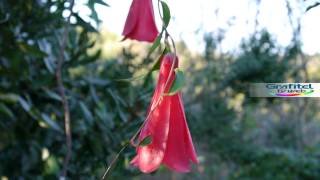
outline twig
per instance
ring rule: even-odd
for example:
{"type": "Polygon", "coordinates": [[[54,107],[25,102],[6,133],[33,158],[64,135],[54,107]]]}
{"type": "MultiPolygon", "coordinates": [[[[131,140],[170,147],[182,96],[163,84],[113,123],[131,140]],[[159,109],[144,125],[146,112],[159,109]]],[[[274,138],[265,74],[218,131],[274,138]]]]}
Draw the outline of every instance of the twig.
{"type": "Polygon", "coordinates": [[[320,2],[316,2],[316,3],[308,7],[307,6],[306,12],[307,12],[312,9],[320,5],[320,2]]]}
{"type": "Polygon", "coordinates": [[[64,55],[64,51],[66,47],[67,41],[69,37],[69,33],[68,35],[69,30],[70,20],[74,3],[74,0],[70,0],[70,7],[69,5],[70,14],[67,19],[67,21],[64,27],[62,42],[60,46],[59,53],[59,57],[57,61],[56,79],[60,95],[62,99],[62,103],[64,112],[64,119],[65,133],[66,139],[67,153],[64,160],[63,164],[63,168],[60,177],[60,179],[65,179],[67,175],[67,171],[69,163],[72,153],[72,137],[71,133],[70,116],[69,104],[65,94],[65,90],[62,78],[62,66],[65,60],[64,55]]]}
{"type": "Polygon", "coordinates": [[[111,171],[110,170],[112,169],[116,162],[122,152],[130,143],[128,141],[121,149],[117,154],[116,156],[112,161],[105,172],[102,178],[102,180],[105,180],[109,175],[111,171]]]}

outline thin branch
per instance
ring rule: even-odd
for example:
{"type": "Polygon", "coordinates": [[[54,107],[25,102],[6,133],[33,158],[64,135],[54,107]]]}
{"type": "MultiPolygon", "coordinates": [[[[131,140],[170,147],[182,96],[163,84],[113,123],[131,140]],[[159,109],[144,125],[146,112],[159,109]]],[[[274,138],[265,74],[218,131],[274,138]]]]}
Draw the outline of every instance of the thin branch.
{"type": "Polygon", "coordinates": [[[307,12],[312,9],[320,5],[320,2],[316,2],[316,3],[308,7],[307,6],[306,12],[307,12]]]}
{"type": "Polygon", "coordinates": [[[71,133],[70,116],[69,104],[67,99],[66,97],[65,90],[63,82],[62,73],[62,67],[65,60],[64,56],[64,52],[67,45],[67,41],[69,37],[69,32],[70,20],[72,15],[72,11],[74,4],[74,0],[70,0],[70,5],[68,9],[70,10],[70,15],[67,17],[67,21],[64,27],[62,42],[60,46],[59,53],[59,57],[57,61],[56,79],[60,95],[62,99],[62,103],[64,112],[64,123],[66,140],[67,152],[63,164],[63,168],[61,174],[60,179],[64,179],[67,175],[67,173],[69,162],[71,158],[72,152],[72,137],[71,133]]]}
{"type": "Polygon", "coordinates": [[[257,5],[257,9],[255,17],[255,20],[254,29],[256,35],[258,32],[259,18],[258,18],[260,14],[261,9],[260,11],[261,0],[258,0],[256,1],[257,5]]]}
{"type": "Polygon", "coordinates": [[[112,161],[105,172],[102,178],[100,179],[105,180],[109,177],[109,176],[111,172],[111,170],[114,166],[118,159],[120,155],[126,148],[126,147],[131,143],[127,142],[126,143],[117,154],[116,156],[112,161]]]}

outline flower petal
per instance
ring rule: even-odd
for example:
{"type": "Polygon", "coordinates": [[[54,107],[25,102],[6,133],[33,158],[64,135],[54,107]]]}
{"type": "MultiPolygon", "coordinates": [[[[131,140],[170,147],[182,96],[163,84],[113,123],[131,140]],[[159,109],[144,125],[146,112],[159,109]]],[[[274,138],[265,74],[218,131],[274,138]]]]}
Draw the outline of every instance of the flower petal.
{"type": "MultiPolygon", "coordinates": [[[[164,89],[165,84],[168,78],[169,73],[164,63],[166,61],[162,61],[159,75],[155,91],[147,112],[147,114],[151,113],[145,125],[142,129],[139,136],[139,142],[143,140],[146,136],[151,136],[152,140],[150,144],[142,147],[137,147],[137,156],[132,160],[132,164],[138,166],[142,172],[148,173],[154,171],[159,167],[162,162],[164,155],[168,136],[169,128],[170,106],[170,102],[168,98],[164,97],[162,98],[157,107],[157,102],[160,97],[164,89]]],[[[171,84],[173,80],[172,77],[171,84]]]]}
{"type": "Polygon", "coordinates": [[[166,147],[167,138],[168,138],[169,125],[169,121],[170,111],[169,112],[170,105],[170,101],[164,99],[160,103],[158,107],[152,112],[146,124],[142,130],[139,137],[139,141],[143,140],[146,136],[151,136],[152,142],[148,145],[141,147],[140,145],[137,149],[137,156],[132,163],[138,165],[141,171],[145,173],[149,173],[157,169],[160,165],[163,159],[166,147]]]}
{"type": "Polygon", "coordinates": [[[170,121],[168,138],[167,143],[167,147],[164,158],[163,163],[170,168],[179,172],[190,172],[190,164],[189,160],[196,157],[194,149],[192,144],[192,140],[188,138],[187,134],[189,131],[186,125],[186,121],[183,107],[181,101],[180,93],[166,98],[170,98],[171,108],[170,121]],[[190,154],[191,151],[195,154],[190,154]]]}
{"type": "Polygon", "coordinates": [[[132,32],[136,25],[138,20],[138,16],[139,14],[137,12],[139,8],[140,4],[139,5],[140,1],[138,0],[133,0],[130,8],[129,11],[125,24],[122,34],[123,35],[124,35],[126,39],[126,35],[127,36],[132,32]]]}
{"type": "Polygon", "coordinates": [[[184,127],[181,127],[185,130],[184,137],[187,148],[187,152],[190,159],[196,164],[200,163],[199,162],[197,158],[196,152],[193,144],[192,139],[187,123],[184,111],[183,102],[181,93],[178,94],[179,98],[179,102],[180,108],[183,113],[183,121],[184,127]]]}
{"type": "Polygon", "coordinates": [[[123,32],[122,34],[125,36],[124,39],[128,39],[127,38],[136,40],[141,41],[153,42],[156,38],[158,34],[158,31],[155,22],[153,9],[152,0],[133,0],[127,17],[123,32]]]}

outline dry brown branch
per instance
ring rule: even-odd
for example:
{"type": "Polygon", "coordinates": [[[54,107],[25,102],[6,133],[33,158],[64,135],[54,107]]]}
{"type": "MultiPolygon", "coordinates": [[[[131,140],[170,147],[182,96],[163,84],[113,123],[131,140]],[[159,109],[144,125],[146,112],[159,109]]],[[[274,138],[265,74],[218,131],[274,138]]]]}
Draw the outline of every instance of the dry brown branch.
{"type": "Polygon", "coordinates": [[[67,43],[68,38],[69,40],[69,33],[70,19],[72,15],[72,11],[74,3],[74,0],[70,0],[70,7],[69,5],[70,14],[67,18],[67,21],[64,27],[63,33],[62,42],[59,49],[59,56],[57,60],[56,77],[59,93],[62,99],[62,102],[64,114],[64,121],[65,133],[66,139],[67,153],[64,159],[62,173],[61,171],[60,179],[64,179],[67,175],[67,173],[69,162],[71,158],[72,152],[72,137],[71,133],[70,116],[69,104],[65,93],[65,90],[63,82],[62,71],[63,64],[65,60],[64,53],[67,43]]]}

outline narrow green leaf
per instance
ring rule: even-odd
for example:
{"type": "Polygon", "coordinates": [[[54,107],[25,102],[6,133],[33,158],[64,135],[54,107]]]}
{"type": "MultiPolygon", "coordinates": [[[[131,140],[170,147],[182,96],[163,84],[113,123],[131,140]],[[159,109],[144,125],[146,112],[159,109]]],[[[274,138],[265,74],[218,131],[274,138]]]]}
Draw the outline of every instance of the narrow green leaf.
{"type": "Polygon", "coordinates": [[[82,27],[86,30],[90,32],[98,32],[91,24],[85,21],[76,13],[73,14],[77,21],[77,25],[81,26],[82,27]]]}
{"type": "Polygon", "coordinates": [[[56,93],[48,89],[44,89],[45,92],[48,96],[49,97],[52,99],[59,101],[62,101],[61,97],[59,97],[61,96],[56,93]]]}
{"type": "Polygon", "coordinates": [[[95,0],[95,3],[100,4],[105,6],[110,7],[109,4],[108,4],[102,0],[95,0]]]}
{"type": "Polygon", "coordinates": [[[152,53],[161,43],[162,36],[164,31],[167,27],[169,24],[171,16],[169,7],[168,6],[165,2],[161,1],[163,14],[163,24],[164,22],[163,28],[161,32],[156,39],[151,47],[149,51],[148,55],[149,57],[152,53]]]}
{"type": "Polygon", "coordinates": [[[120,106],[117,106],[118,114],[120,118],[123,122],[127,122],[128,120],[127,116],[125,114],[121,109],[120,106]]]}
{"type": "Polygon", "coordinates": [[[171,15],[169,7],[164,1],[161,1],[162,8],[163,14],[164,29],[165,28],[167,28],[169,24],[171,17],[171,15]]]}
{"type": "Polygon", "coordinates": [[[161,59],[162,59],[164,55],[167,51],[165,48],[164,50],[160,56],[157,60],[153,65],[151,69],[148,74],[151,74],[152,72],[160,69],[161,59]]]}
{"type": "Polygon", "coordinates": [[[8,108],[5,104],[1,103],[0,104],[0,113],[6,114],[8,116],[12,119],[16,118],[15,117],[14,113],[9,109],[11,108],[8,108]]]}
{"type": "Polygon", "coordinates": [[[11,93],[3,94],[0,93],[0,100],[6,102],[12,102],[10,103],[14,102],[17,102],[19,99],[19,95],[11,93]]]}
{"type": "Polygon", "coordinates": [[[48,125],[52,128],[58,131],[63,132],[62,128],[56,123],[58,122],[56,122],[50,118],[47,114],[43,113],[41,113],[42,120],[48,125]]]}
{"type": "Polygon", "coordinates": [[[88,108],[85,104],[84,102],[83,104],[82,100],[79,104],[82,111],[85,117],[89,122],[93,122],[93,118],[92,114],[88,108]]]}
{"type": "Polygon", "coordinates": [[[152,140],[152,138],[150,135],[146,137],[139,143],[139,146],[146,146],[150,144],[151,144],[152,140]]]}
{"type": "Polygon", "coordinates": [[[17,43],[20,50],[23,52],[34,55],[36,57],[43,58],[41,57],[45,57],[48,55],[45,52],[41,51],[39,47],[35,45],[30,45],[26,43],[21,41],[22,42],[19,42],[17,43]]]}
{"type": "Polygon", "coordinates": [[[98,13],[96,12],[95,5],[97,3],[96,0],[89,0],[87,6],[88,4],[88,6],[90,9],[91,13],[89,17],[91,17],[98,25],[101,21],[98,16],[98,13]]]}
{"type": "Polygon", "coordinates": [[[108,81],[110,80],[104,79],[93,77],[86,77],[85,80],[90,84],[97,86],[106,86],[110,84],[112,82],[108,81]]]}
{"type": "Polygon", "coordinates": [[[45,58],[43,59],[46,66],[48,70],[51,74],[54,74],[55,70],[54,72],[54,68],[53,65],[49,58],[45,58]]]}
{"type": "MultiPolygon", "coordinates": [[[[74,58],[73,56],[72,60],[65,64],[64,66],[66,69],[72,67],[78,66],[85,65],[95,62],[100,56],[102,51],[100,50],[98,50],[95,54],[91,56],[79,57],[74,58]]],[[[81,54],[80,52],[79,54],[81,54]]]]}
{"type": "Polygon", "coordinates": [[[161,42],[163,30],[158,36],[149,50],[148,56],[150,56],[157,47],[159,47],[159,46],[161,42]]]}
{"type": "Polygon", "coordinates": [[[150,71],[147,73],[143,86],[146,87],[147,84],[152,74],[152,72],[160,69],[161,61],[161,60],[165,54],[169,52],[170,51],[166,48],[165,48],[160,56],[157,60],[153,65],[150,71]]]}
{"type": "Polygon", "coordinates": [[[160,69],[161,60],[164,55],[168,52],[169,52],[167,48],[165,48],[160,56],[157,60],[153,65],[150,71],[148,71],[148,73],[140,75],[135,77],[123,79],[117,79],[114,81],[127,82],[131,82],[137,80],[139,80],[145,77],[145,81],[144,84],[146,83],[146,79],[147,81],[150,77],[153,71],[156,71],[160,69]]]}
{"type": "Polygon", "coordinates": [[[181,90],[185,82],[185,78],[184,74],[182,70],[178,68],[176,68],[175,71],[175,78],[170,88],[169,92],[165,94],[165,95],[169,96],[174,95],[181,90]]]}
{"type": "Polygon", "coordinates": [[[25,100],[21,97],[19,97],[18,100],[21,106],[26,112],[30,112],[31,108],[31,105],[25,100]]]}

